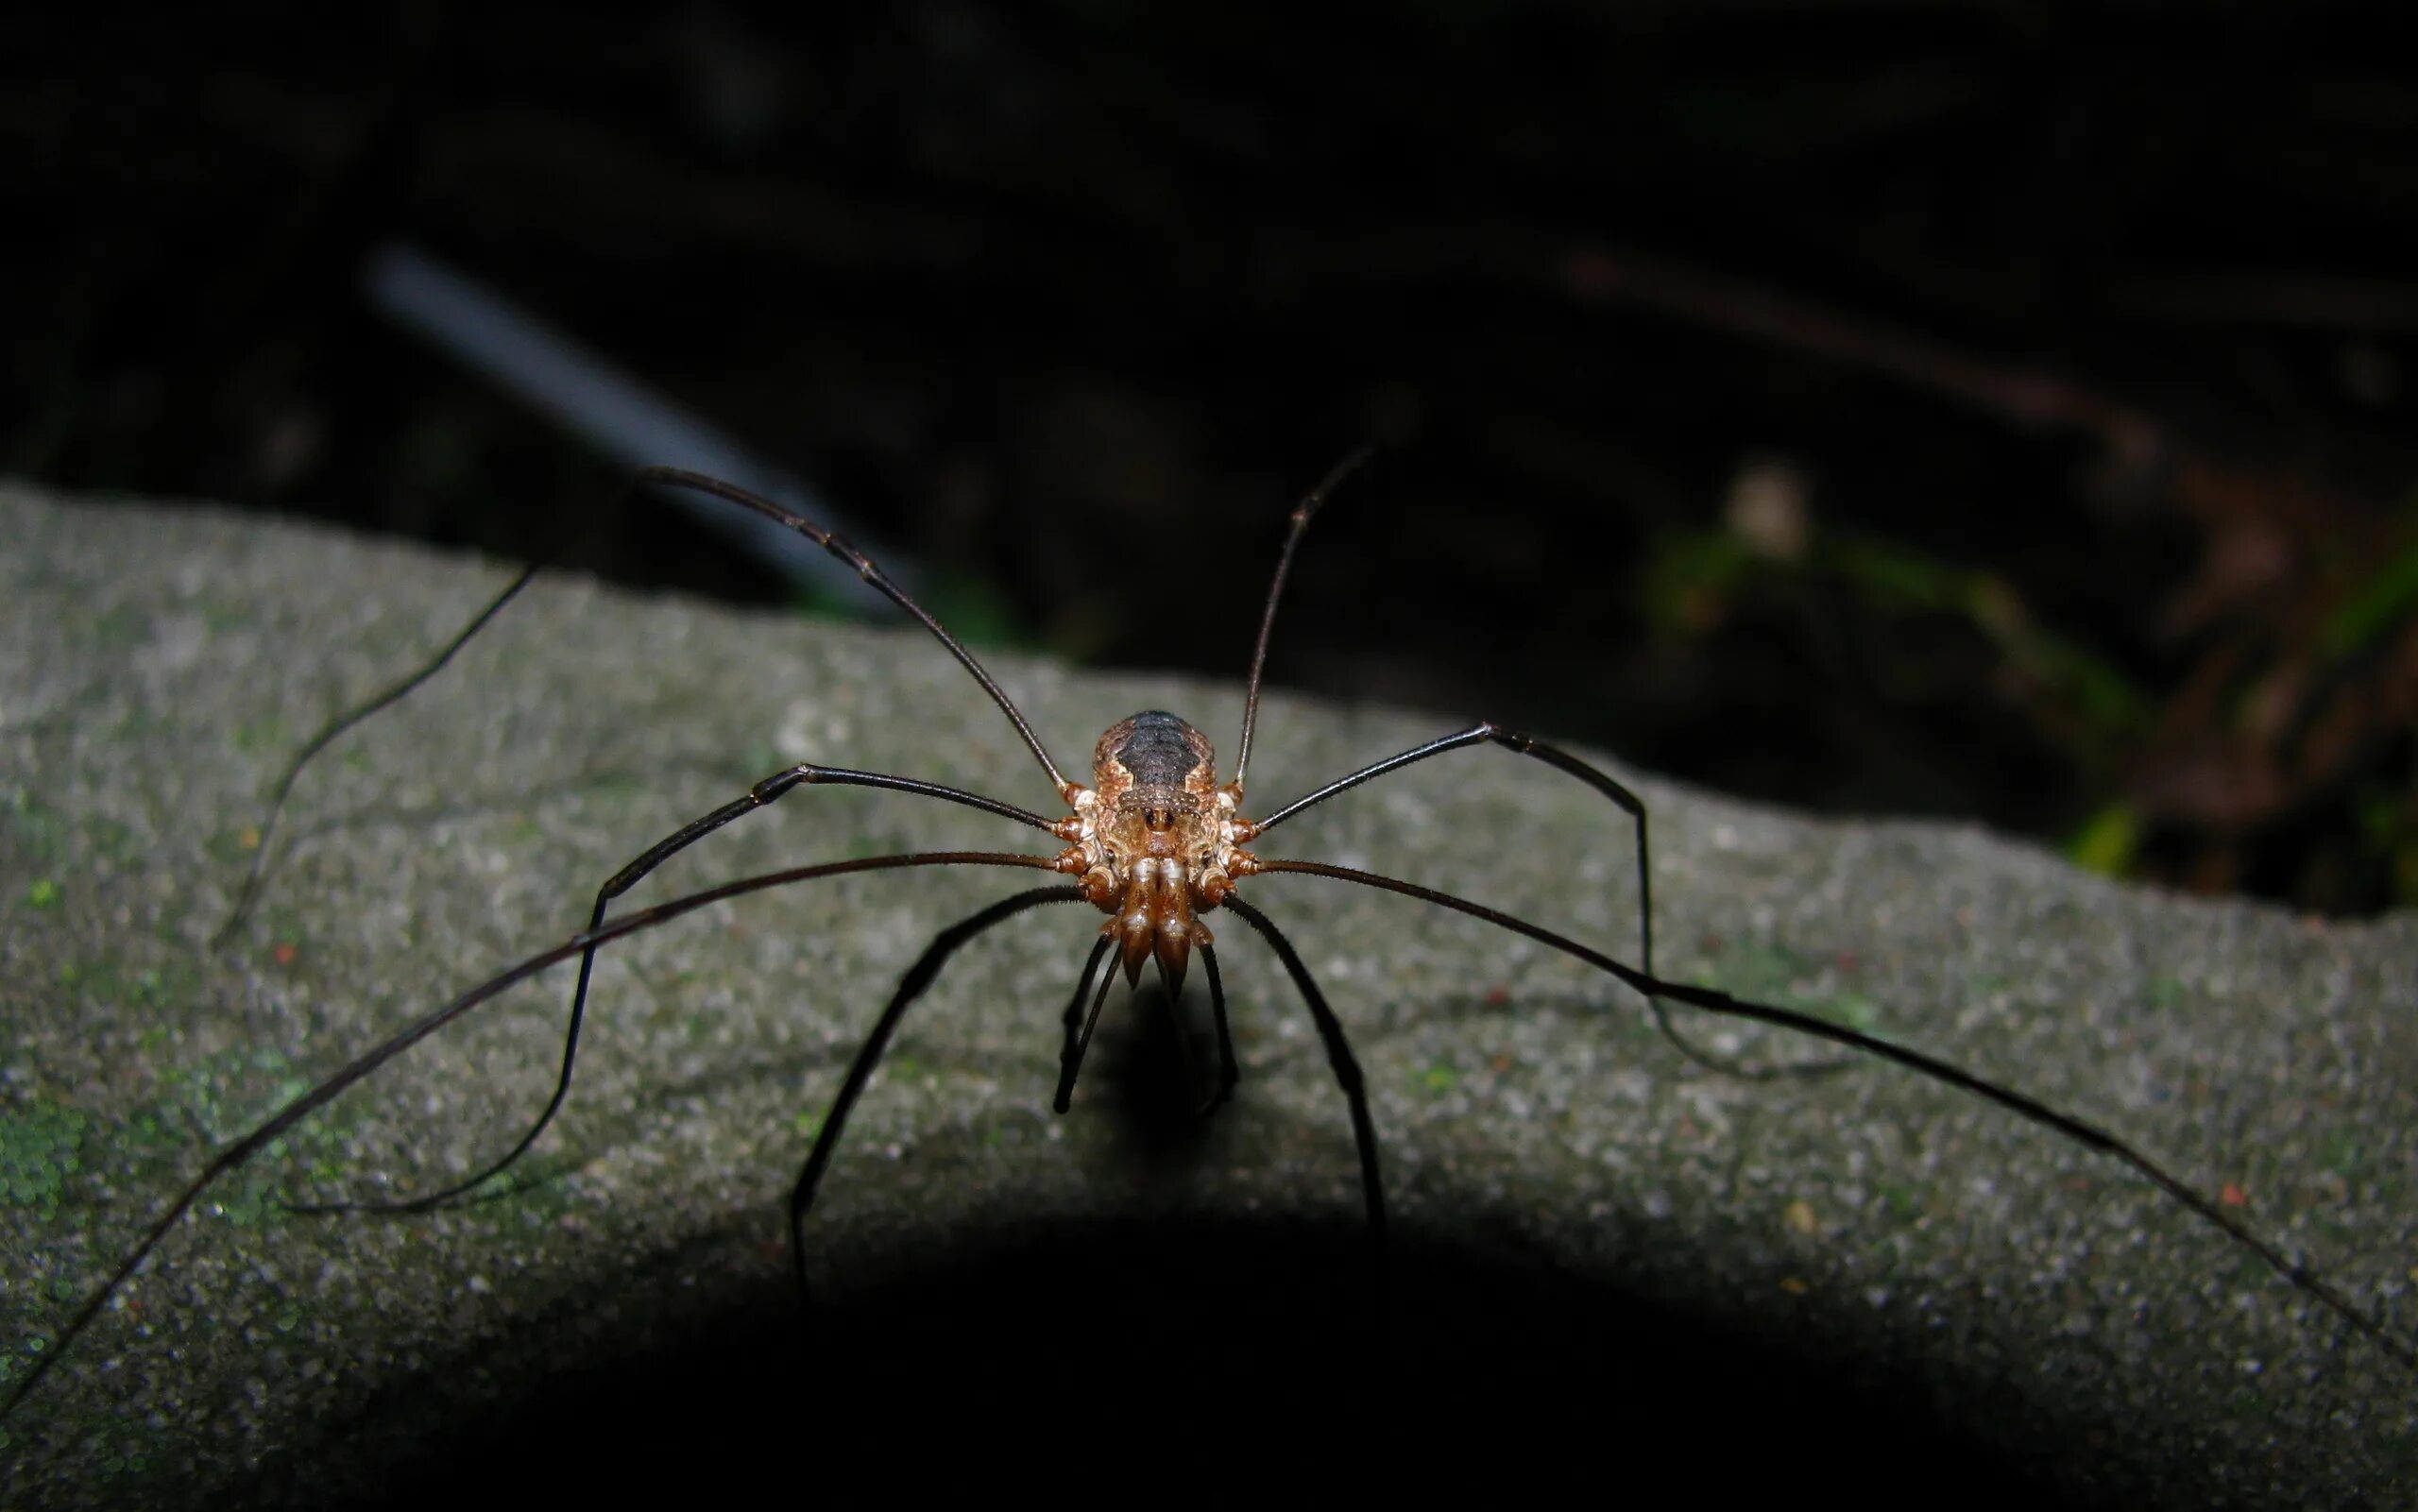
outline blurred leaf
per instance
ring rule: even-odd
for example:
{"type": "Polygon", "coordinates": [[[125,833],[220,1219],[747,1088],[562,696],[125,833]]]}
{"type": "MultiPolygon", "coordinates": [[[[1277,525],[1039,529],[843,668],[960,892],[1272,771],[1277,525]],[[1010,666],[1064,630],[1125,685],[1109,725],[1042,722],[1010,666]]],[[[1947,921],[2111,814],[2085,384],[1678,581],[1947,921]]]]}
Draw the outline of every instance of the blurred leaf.
{"type": "Polygon", "coordinates": [[[792,613],[803,619],[854,622],[864,620],[868,616],[859,613],[853,604],[842,597],[837,591],[811,581],[801,580],[796,585],[789,600],[789,607],[792,613]]]}
{"type": "Polygon", "coordinates": [[[2329,615],[2320,635],[2320,647],[2329,658],[2339,658],[2359,651],[2418,606],[2418,539],[2387,564],[2329,615]]]}
{"type": "Polygon", "coordinates": [[[2404,905],[2418,903],[2418,794],[2374,794],[2359,806],[2358,819],[2364,848],[2372,855],[2385,858],[2390,868],[2394,901],[2404,905]]]}
{"type": "Polygon", "coordinates": [[[2078,644],[2046,631],[2028,629],[2007,650],[2023,669],[2064,696],[2103,739],[2119,738],[2147,722],[2150,702],[2132,681],[2104,659],[2078,644]]]}
{"type": "Polygon", "coordinates": [[[967,647],[986,650],[1040,651],[1044,643],[1020,618],[1012,603],[995,585],[979,578],[947,573],[935,579],[923,589],[919,602],[967,647]]]}
{"type": "MultiPolygon", "coordinates": [[[[917,600],[948,632],[971,649],[1039,651],[1044,643],[1025,626],[1005,596],[989,583],[963,576],[945,575],[918,589],[917,600]]],[[[857,600],[810,581],[798,584],[790,600],[791,611],[804,619],[863,623],[911,623],[902,611],[885,615],[878,604],[860,607],[857,600]]]]}
{"type": "Polygon", "coordinates": [[[1644,571],[1643,597],[1650,622],[1658,633],[1688,637],[1704,633],[1722,618],[1728,601],[1757,564],[1742,542],[1727,531],[1666,532],[1656,538],[1644,571]]]}
{"type": "Polygon", "coordinates": [[[2065,847],[2068,858],[2083,869],[2105,875],[2123,876],[2130,870],[2138,852],[2143,827],[2138,810],[2121,799],[2103,807],[2069,838],[2065,847]]]}
{"type": "Polygon", "coordinates": [[[1877,605],[1936,610],[1970,609],[1973,603],[1972,573],[1897,545],[1866,537],[1843,537],[1826,541],[1820,556],[1852,582],[1865,588],[1877,605]]]}
{"type": "Polygon", "coordinates": [[[1967,569],[1892,543],[1865,538],[1843,537],[1826,541],[1815,554],[1866,591],[1878,607],[1956,614],[1969,621],[2018,669],[2085,721],[2091,739],[2102,744],[2120,738],[2146,722],[2151,705],[2145,695],[2103,655],[2035,624],[2016,589],[1998,574],[1967,569]]]}

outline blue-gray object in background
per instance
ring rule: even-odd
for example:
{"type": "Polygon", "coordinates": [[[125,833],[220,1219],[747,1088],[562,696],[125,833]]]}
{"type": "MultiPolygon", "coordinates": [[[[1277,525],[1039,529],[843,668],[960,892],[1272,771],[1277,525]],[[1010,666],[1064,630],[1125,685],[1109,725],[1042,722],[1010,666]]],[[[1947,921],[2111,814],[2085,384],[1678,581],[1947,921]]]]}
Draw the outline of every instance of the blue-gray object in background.
{"type": "MultiPolygon", "coordinates": [[[[757,460],[741,445],[473,280],[411,247],[393,244],[373,255],[364,274],[369,298],[380,311],[519,396],[633,470],[651,465],[673,466],[713,476],[763,494],[854,541],[910,590],[918,576],[911,564],[847,524],[795,479],[757,460]]],[[[886,603],[851,569],[812,543],[763,518],[706,496],[668,488],[660,492],[799,583],[831,594],[848,607],[871,610],[886,603]]]]}

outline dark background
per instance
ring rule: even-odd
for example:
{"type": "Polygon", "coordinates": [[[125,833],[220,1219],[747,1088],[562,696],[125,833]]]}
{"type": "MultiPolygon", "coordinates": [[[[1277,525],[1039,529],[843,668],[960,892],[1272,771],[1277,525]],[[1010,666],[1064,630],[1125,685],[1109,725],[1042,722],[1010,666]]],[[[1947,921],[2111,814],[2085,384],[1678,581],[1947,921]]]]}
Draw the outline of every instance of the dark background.
{"type": "Polygon", "coordinates": [[[297,12],[47,8],[14,19],[0,67],[0,199],[9,208],[0,467],[72,487],[205,498],[528,556],[553,550],[615,578],[775,602],[798,590],[658,502],[614,503],[625,471],[370,310],[364,261],[399,241],[445,259],[735,434],[895,550],[968,637],[1107,664],[1240,674],[1287,506],[1357,442],[1385,448],[1310,537],[1278,637],[1275,682],[1533,727],[1722,789],[1824,808],[1967,815],[2042,838],[2105,870],[2353,914],[2418,900],[2418,88],[2378,9],[1972,4],[1169,6],[1092,3],[670,7],[649,17],[524,5],[297,12]]]}

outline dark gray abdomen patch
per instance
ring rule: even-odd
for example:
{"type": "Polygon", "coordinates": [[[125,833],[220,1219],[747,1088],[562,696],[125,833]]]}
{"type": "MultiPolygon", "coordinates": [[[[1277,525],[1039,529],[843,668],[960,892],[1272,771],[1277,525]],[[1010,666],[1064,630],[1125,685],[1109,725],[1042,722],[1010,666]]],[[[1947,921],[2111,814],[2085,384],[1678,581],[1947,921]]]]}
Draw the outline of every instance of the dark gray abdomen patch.
{"type": "Polygon", "coordinates": [[[1128,722],[1132,730],[1114,754],[1132,776],[1137,789],[1182,789],[1187,776],[1205,759],[1205,742],[1187,722],[1169,713],[1153,710],[1134,715],[1128,722]]]}

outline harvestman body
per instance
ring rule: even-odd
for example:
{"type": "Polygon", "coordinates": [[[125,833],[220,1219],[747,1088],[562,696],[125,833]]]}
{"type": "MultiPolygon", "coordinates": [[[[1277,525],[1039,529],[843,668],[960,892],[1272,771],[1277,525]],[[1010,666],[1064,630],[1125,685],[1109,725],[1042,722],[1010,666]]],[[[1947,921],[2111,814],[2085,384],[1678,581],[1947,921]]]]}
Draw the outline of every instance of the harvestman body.
{"type": "MultiPolygon", "coordinates": [[[[990,695],[1031,751],[1069,812],[1054,821],[1000,800],[912,778],[802,764],[780,771],[646,849],[600,888],[587,929],[431,1011],[298,1097],[217,1155],[154,1221],[15,1383],[0,1415],[23,1401],[211,1184],[253,1158],[299,1122],[426,1037],[519,983],[575,956],[579,960],[557,1082],[546,1106],[512,1148],[465,1181],[406,1202],[299,1205],[297,1211],[426,1209],[485,1182],[526,1153],[563,1105],[570,1088],[595,956],[600,946],[732,897],[828,875],[932,866],[996,866],[1054,873],[1075,879],[1010,895],[941,932],[911,967],[851,1064],[791,1196],[791,1250],[802,1292],[807,1279],[803,1225],[849,1114],[901,1019],[960,946],[1005,919],[1047,904],[1086,902],[1107,916],[1066,1008],[1056,1108],[1064,1113],[1107,992],[1120,972],[1132,985],[1151,963],[1173,998],[1197,955],[1204,965],[1221,1067],[1203,1112],[1227,1099],[1238,1079],[1213,935],[1202,917],[1226,909],[1269,943],[1307,1004],[1350,1109],[1371,1240],[1382,1259],[1386,1209],[1368,1096],[1340,1023],[1287,937],[1237,890],[1247,878],[1288,873],[1354,882],[1441,906],[1520,934],[1615,977],[1643,994],[1661,1032],[1685,1054],[1718,1069],[1761,1077],[1697,1052],[1669,1023],[1665,1000],[1828,1040],[1966,1091],[2129,1166],[2406,1365],[2418,1369],[2418,1354],[2382,1322],[2127,1144],[2102,1130],[1943,1062],[1817,1017],[1654,976],[1645,807],[1630,790],[1577,756],[1484,722],[1353,772],[1253,822],[1241,811],[1259,693],[1277,606],[1301,536],[1330,490],[1364,459],[1355,453],[1296,507],[1258,630],[1233,777],[1219,782],[1211,741],[1175,714],[1145,710],[1111,727],[1097,743],[1090,786],[1066,779],[1013,702],[969,652],[859,551],[778,505],[721,481],[671,468],[648,469],[638,483],[716,495],[793,529],[838,556],[928,630],[990,695]],[[1637,841],[1641,956],[1635,968],[1582,943],[1478,903],[1395,878],[1317,861],[1263,858],[1245,848],[1291,817],[1345,790],[1431,756],[1479,744],[1502,745],[1583,782],[1629,815],[1637,841]],[[1064,843],[1057,853],[928,852],[823,863],[740,879],[606,922],[610,904],[679,850],[806,785],[873,787],[928,797],[1016,820],[1064,843]]],[[[425,667],[374,701],[334,722],[305,746],[284,773],[230,929],[257,896],[268,852],[267,836],[301,768],[341,732],[402,697],[437,671],[533,578],[529,568],[425,667]]]]}

